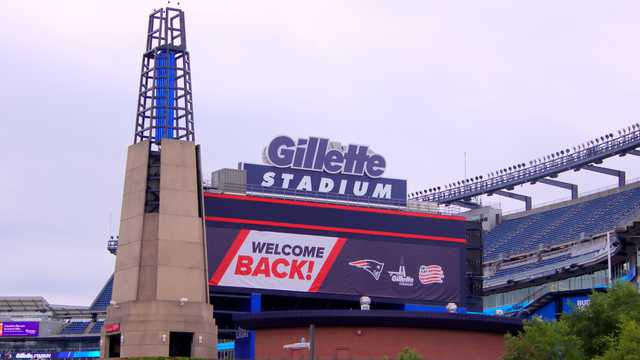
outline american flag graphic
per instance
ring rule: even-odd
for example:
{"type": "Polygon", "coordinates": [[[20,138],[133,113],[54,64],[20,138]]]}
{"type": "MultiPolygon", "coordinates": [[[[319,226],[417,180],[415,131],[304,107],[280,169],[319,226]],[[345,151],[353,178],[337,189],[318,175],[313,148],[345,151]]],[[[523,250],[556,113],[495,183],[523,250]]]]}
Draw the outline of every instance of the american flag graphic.
{"type": "Polygon", "coordinates": [[[444,272],[441,266],[437,265],[421,265],[419,269],[419,280],[422,284],[426,285],[428,284],[443,283],[444,276],[444,272]]]}

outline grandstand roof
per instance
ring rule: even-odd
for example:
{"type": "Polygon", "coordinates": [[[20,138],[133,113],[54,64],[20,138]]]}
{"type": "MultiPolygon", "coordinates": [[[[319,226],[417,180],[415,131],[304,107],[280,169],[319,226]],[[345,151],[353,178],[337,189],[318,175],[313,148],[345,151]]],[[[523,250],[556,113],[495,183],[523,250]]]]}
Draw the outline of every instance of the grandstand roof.
{"type": "Polygon", "coordinates": [[[0,297],[0,313],[48,313],[54,317],[70,318],[71,317],[88,317],[97,311],[92,311],[89,307],[85,306],[69,305],[61,305],[51,304],[43,297],[0,297]]]}
{"type": "Polygon", "coordinates": [[[0,297],[0,313],[3,312],[48,312],[52,311],[51,307],[46,300],[42,297],[10,297],[6,296],[4,297],[0,297]]]}

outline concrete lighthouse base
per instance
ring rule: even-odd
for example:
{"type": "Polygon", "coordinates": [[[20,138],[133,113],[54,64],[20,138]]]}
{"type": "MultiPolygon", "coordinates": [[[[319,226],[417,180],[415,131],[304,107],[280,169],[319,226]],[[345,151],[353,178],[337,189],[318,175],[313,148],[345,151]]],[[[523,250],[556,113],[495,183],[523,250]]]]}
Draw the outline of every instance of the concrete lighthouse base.
{"type": "Polygon", "coordinates": [[[152,152],[147,141],[130,146],[128,154],[120,226],[120,239],[117,255],[112,302],[107,311],[107,316],[101,338],[101,354],[105,357],[186,356],[208,359],[216,358],[217,331],[213,317],[213,309],[208,300],[206,257],[206,243],[204,238],[201,197],[199,189],[198,165],[195,145],[191,142],[163,139],[161,150],[152,152]]]}

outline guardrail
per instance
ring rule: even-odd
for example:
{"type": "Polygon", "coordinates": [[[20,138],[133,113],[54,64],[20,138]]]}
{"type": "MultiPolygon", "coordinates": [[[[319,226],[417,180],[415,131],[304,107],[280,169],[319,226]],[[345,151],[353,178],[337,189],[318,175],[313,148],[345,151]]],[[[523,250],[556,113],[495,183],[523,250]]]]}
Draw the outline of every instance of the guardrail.
{"type": "Polygon", "coordinates": [[[635,125],[627,131],[620,131],[618,138],[611,134],[591,141],[589,146],[574,147],[573,151],[567,149],[541,159],[530,161],[528,166],[524,163],[516,166],[500,170],[493,176],[486,178],[482,176],[476,177],[472,180],[463,180],[459,186],[445,186],[445,190],[438,187],[433,190],[419,193],[408,198],[445,204],[457,201],[468,201],[473,197],[494,192],[505,189],[510,190],[515,186],[539,180],[548,177],[553,177],[558,174],[572,169],[577,170],[584,166],[594,163],[599,163],[604,159],[617,155],[625,154],[640,147],[640,126],[635,125]]]}
{"type": "Polygon", "coordinates": [[[208,184],[204,184],[205,191],[212,190],[228,193],[248,194],[262,196],[284,198],[289,198],[307,201],[315,201],[337,203],[367,207],[400,209],[404,210],[444,215],[456,215],[460,212],[450,207],[441,207],[436,204],[431,205],[424,202],[413,201],[404,199],[384,199],[365,197],[358,197],[351,195],[341,195],[325,193],[313,191],[303,191],[275,188],[269,188],[251,184],[225,183],[217,189],[208,184]]]}

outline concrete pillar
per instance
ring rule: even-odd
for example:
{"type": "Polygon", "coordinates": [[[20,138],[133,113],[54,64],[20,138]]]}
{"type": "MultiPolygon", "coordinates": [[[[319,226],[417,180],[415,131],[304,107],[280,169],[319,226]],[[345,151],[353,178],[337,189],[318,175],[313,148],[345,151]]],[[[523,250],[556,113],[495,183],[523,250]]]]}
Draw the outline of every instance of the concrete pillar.
{"type": "Polygon", "coordinates": [[[213,317],[213,307],[209,304],[203,220],[200,214],[199,184],[195,145],[191,142],[163,139],[160,155],[160,203],[158,212],[145,212],[145,201],[147,194],[147,175],[149,164],[149,141],[144,141],[130,146],[128,151],[120,226],[120,238],[114,278],[113,304],[108,307],[106,320],[101,339],[101,353],[104,358],[108,355],[108,340],[106,330],[116,327],[123,338],[120,357],[169,356],[170,332],[193,332],[191,357],[206,359],[216,358],[217,329],[213,317]]]}

